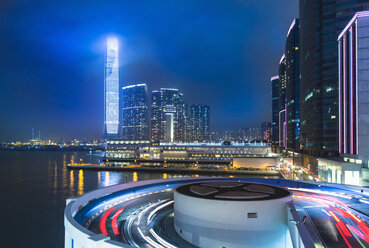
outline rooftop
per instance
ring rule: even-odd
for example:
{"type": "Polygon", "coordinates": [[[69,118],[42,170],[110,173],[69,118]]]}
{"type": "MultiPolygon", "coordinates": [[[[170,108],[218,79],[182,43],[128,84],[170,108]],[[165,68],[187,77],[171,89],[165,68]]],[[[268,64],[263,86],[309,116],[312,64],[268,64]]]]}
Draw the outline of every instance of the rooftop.
{"type": "Polygon", "coordinates": [[[189,196],[200,198],[217,200],[246,201],[265,200],[269,200],[281,198],[288,196],[291,194],[288,190],[278,187],[272,185],[252,183],[245,182],[229,181],[211,181],[207,182],[199,182],[182,185],[174,189],[179,193],[189,196]]]}

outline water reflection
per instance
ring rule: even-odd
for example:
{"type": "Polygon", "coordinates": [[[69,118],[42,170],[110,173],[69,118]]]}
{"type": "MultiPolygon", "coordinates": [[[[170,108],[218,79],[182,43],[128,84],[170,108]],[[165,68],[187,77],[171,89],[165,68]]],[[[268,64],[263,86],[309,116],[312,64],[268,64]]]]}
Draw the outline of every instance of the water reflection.
{"type": "Polygon", "coordinates": [[[79,171],[78,187],[78,195],[82,195],[84,192],[84,178],[83,171],[81,168],[79,171]]]}
{"type": "Polygon", "coordinates": [[[69,182],[70,180],[70,184],[69,187],[70,185],[70,189],[69,192],[70,190],[70,195],[73,196],[74,196],[74,170],[70,170],[70,178],[69,182]]]}
{"type": "Polygon", "coordinates": [[[54,195],[56,195],[58,190],[58,186],[57,181],[58,183],[58,179],[57,174],[58,176],[57,169],[57,165],[55,162],[54,169],[54,195]]]}
{"type": "Polygon", "coordinates": [[[109,186],[110,184],[110,175],[109,171],[106,171],[105,174],[105,180],[104,184],[105,186],[109,186]]]}
{"type": "Polygon", "coordinates": [[[12,245],[3,245],[0,247],[25,247],[29,248],[50,247],[63,248],[64,233],[63,228],[63,212],[65,207],[66,199],[103,187],[121,183],[128,183],[132,181],[148,180],[164,178],[174,178],[195,176],[191,174],[148,172],[110,171],[110,172],[90,170],[70,170],[66,168],[66,164],[72,160],[78,162],[82,158],[84,162],[88,163],[99,164],[99,156],[87,155],[83,152],[42,152],[24,151],[20,152],[10,151],[0,151],[0,159],[5,162],[0,167],[0,188],[5,189],[2,195],[7,204],[1,204],[1,213],[9,213],[2,216],[2,223],[11,223],[15,224],[19,223],[18,218],[14,219],[17,216],[25,216],[21,222],[22,226],[17,232],[8,232],[7,236],[7,240],[12,240],[12,245]],[[35,221],[30,220],[37,220],[37,229],[35,229],[35,221]],[[22,243],[18,245],[13,245],[16,241],[22,243]],[[55,195],[55,187],[58,194],[55,195]],[[42,238],[42,245],[39,244],[42,238]],[[25,237],[20,240],[19,237],[25,237]]]}
{"type": "Polygon", "coordinates": [[[63,189],[67,189],[68,185],[67,178],[68,180],[67,175],[67,157],[65,153],[63,156],[62,176],[62,185],[63,189]]]}

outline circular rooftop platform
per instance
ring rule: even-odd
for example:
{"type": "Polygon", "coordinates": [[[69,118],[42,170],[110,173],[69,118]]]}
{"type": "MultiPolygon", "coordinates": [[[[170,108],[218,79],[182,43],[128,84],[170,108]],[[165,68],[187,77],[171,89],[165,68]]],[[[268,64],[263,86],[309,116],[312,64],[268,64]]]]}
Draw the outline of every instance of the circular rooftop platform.
{"type": "Polygon", "coordinates": [[[293,201],[291,192],[283,188],[267,184],[262,184],[244,181],[236,181],[210,180],[208,181],[198,181],[181,185],[175,188],[174,193],[174,226],[176,231],[183,239],[196,246],[205,248],[216,247],[282,247],[286,238],[287,218],[287,202],[293,201]]]}
{"type": "Polygon", "coordinates": [[[189,196],[194,197],[207,199],[224,200],[244,201],[267,200],[277,199],[289,196],[291,194],[289,191],[282,188],[270,185],[266,185],[253,183],[243,182],[217,181],[215,182],[199,182],[188,184],[182,185],[174,189],[179,193],[189,196]]]}

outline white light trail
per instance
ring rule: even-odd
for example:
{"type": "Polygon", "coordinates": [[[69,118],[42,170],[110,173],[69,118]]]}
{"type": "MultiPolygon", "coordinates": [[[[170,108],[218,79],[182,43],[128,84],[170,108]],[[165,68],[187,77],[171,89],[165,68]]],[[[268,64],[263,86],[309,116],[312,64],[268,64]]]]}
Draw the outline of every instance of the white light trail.
{"type": "Polygon", "coordinates": [[[161,209],[162,209],[171,204],[175,201],[174,200],[170,200],[170,201],[161,205],[152,211],[150,213],[147,220],[147,226],[151,221],[151,219],[155,213],[159,211],[161,209]]]}

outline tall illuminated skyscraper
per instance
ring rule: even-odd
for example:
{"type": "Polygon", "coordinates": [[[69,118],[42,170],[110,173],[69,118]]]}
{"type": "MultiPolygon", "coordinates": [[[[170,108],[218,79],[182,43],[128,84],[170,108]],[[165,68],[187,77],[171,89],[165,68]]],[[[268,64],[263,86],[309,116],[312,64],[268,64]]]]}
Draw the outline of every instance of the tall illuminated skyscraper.
{"type": "Polygon", "coordinates": [[[294,19],[291,25],[287,35],[285,52],[286,56],[286,103],[287,127],[287,148],[291,149],[296,151],[300,149],[300,83],[299,50],[299,19],[294,19]]]}
{"type": "Polygon", "coordinates": [[[280,60],[279,67],[279,120],[278,124],[279,130],[279,146],[282,147],[287,148],[287,125],[286,104],[286,58],[285,54],[283,54],[280,60]]]}
{"type": "Polygon", "coordinates": [[[120,103],[120,93],[119,75],[118,42],[117,38],[111,37],[107,39],[107,48],[105,66],[105,72],[104,95],[104,138],[119,138],[120,134],[120,103]]]}

